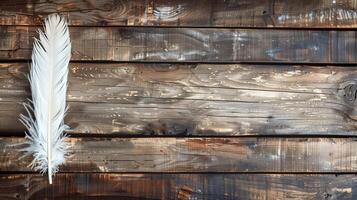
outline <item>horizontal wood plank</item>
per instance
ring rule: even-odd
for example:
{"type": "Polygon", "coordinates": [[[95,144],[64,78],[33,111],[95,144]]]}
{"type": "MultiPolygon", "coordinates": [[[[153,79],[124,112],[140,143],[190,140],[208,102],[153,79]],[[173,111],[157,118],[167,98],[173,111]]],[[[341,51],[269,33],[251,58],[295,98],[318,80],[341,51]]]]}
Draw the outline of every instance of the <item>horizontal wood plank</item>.
{"type": "MultiPolygon", "coordinates": [[[[357,42],[356,31],[297,30],[271,30],[249,29],[236,29],[172,28],[108,27],[70,27],[72,46],[72,61],[121,61],[154,62],[247,62],[312,63],[357,63],[357,42]]],[[[33,37],[37,36],[36,31],[38,27],[16,26],[0,26],[0,60],[9,60],[30,59],[32,49],[33,37]]]]}
{"type": "MultiPolygon", "coordinates": [[[[239,65],[224,65],[192,64],[188,65],[148,64],[105,64],[73,63],[70,67],[70,79],[67,99],[69,106],[69,112],[65,121],[72,129],[69,133],[76,134],[83,133],[145,135],[170,135],[174,136],[183,135],[214,135],[218,136],[229,135],[285,135],[289,134],[310,135],[357,135],[357,113],[356,109],[357,79],[357,70],[353,67],[325,66],[321,67],[305,66],[239,65]]],[[[25,75],[29,71],[26,63],[2,63],[0,67],[1,98],[0,103],[0,130],[4,133],[23,133],[24,128],[17,119],[20,113],[25,113],[21,103],[30,97],[29,85],[25,75]]]]}
{"type": "MultiPolygon", "coordinates": [[[[61,172],[161,172],[247,172],[274,172],[278,173],[325,172],[333,173],[340,172],[357,173],[357,141],[353,138],[271,138],[267,137],[221,138],[92,138],[75,138],[67,139],[70,145],[71,155],[67,160],[66,165],[60,167],[61,172]]],[[[28,168],[31,158],[18,159],[24,154],[19,151],[27,145],[19,145],[25,139],[5,137],[0,139],[0,171],[15,172],[27,172],[32,170],[28,168]]]]}
{"type": "Polygon", "coordinates": [[[260,0],[256,1],[246,0],[235,1],[185,0],[173,0],[169,1],[157,0],[152,0],[148,1],[142,0],[120,0],[114,1],[110,0],[92,1],[72,0],[46,1],[2,0],[0,7],[0,25],[36,25],[40,24],[45,16],[52,13],[59,12],[68,18],[70,25],[99,26],[111,25],[128,26],[196,26],[219,27],[319,27],[329,28],[332,27],[357,27],[357,6],[356,1],[346,0],[339,0],[335,1],[325,0],[303,0],[299,1],[291,0],[260,0]]]}
{"type": "Polygon", "coordinates": [[[47,184],[47,180],[45,176],[33,174],[6,174],[0,175],[0,198],[9,200],[50,199],[60,200],[69,199],[75,200],[84,199],[92,200],[139,199],[185,200],[194,199],[198,200],[235,199],[265,200],[302,199],[320,200],[325,199],[354,200],[357,196],[357,178],[353,175],[299,175],[277,174],[95,174],[57,174],[52,185],[47,184]]]}

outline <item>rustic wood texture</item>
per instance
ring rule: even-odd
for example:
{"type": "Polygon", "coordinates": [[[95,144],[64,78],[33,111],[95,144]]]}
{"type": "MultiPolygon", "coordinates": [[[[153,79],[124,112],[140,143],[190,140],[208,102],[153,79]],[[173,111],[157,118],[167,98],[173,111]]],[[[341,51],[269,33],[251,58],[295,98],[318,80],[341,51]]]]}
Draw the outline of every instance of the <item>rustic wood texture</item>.
{"type": "Polygon", "coordinates": [[[32,1],[20,0],[2,0],[0,7],[0,25],[28,25],[41,24],[45,16],[51,13],[59,12],[68,18],[71,25],[97,26],[113,25],[128,26],[196,26],[219,27],[305,27],[311,28],[318,27],[330,28],[331,27],[357,27],[357,0],[338,0],[334,1],[326,0],[259,0],[255,1],[247,0],[232,0],[228,1],[198,0],[193,1],[189,0],[118,0],[103,0],[99,1],[87,0],[66,0],[52,1],[36,0],[32,1]]]}
{"type": "MultiPolygon", "coordinates": [[[[67,141],[71,144],[71,157],[67,159],[66,164],[60,167],[60,172],[135,172],[139,173],[146,172],[232,172],[236,173],[247,172],[305,173],[309,172],[330,173],[357,173],[357,141],[352,138],[273,138],[266,137],[222,138],[96,138],[72,138],[67,141]]],[[[25,145],[15,145],[24,142],[24,138],[14,138],[6,137],[0,139],[0,171],[15,172],[28,172],[33,170],[28,168],[31,158],[18,159],[23,155],[19,150],[25,145]]]]}
{"type": "Polygon", "coordinates": [[[132,199],[181,199],[189,200],[244,199],[261,200],[308,199],[353,200],[357,198],[357,129],[357,54],[357,0],[195,0],[58,0],[2,0],[0,4],[0,199],[14,200],[77,199],[132,199]],[[25,138],[11,136],[24,134],[24,128],[17,120],[20,113],[25,113],[21,103],[31,96],[26,76],[32,48],[33,38],[46,15],[59,12],[69,20],[73,48],[68,97],[69,111],[65,121],[71,126],[69,142],[71,154],[56,176],[53,185],[48,185],[47,178],[29,168],[31,157],[22,158],[25,138]]]}
{"type": "Polygon", "coordinates": [[[200,200],[211,200],[224,199],[231,200],[235,199],[266,200],[279,200],[292,199],[299,200],[303,199],[330,200],[353,200],[357,198],[357,178],[353,175],[298,175],[276,174],[100,174],[92,173],[90,174],[57,174],[52,185],[48,185],[46,178],[40,175],[28,174],[24,174],[10,175],[6,174],[0,175],[0,198],[8,200],[42,200],[46,199],[63,200],[68,199],[75,200],[79,199],[94,200],[115,200],[119,199],[124,200],[142,199],[151,200],[155,199],[170,200],[187,200],[191,199],[200,200]]]}
{"type": "MultiPolygon", "coordinates": [[[[238,62],[311,63],[357,63],[357,49],[356,31],[335,31],[313,30],[271,30],[249,29],[229,29],[177,28],[99,27],[70,27],[72,45],[72,60],[89,61],[124,61],[163,62],[167,61],[174,62],[238,62]]],[[[38,27],[16,26],[0,26],[0,59],[7,60],[29,59],[31,54],[33,38],[36,34],[38,27]]]]}
{"type": "MultiPolygon", "coordinates": [[[[70,133],[85,133],[145,135],[169,135],[173,136],[188,135],[287,135],[291,134],[322,135],[357,135],[357,99],[357,70],[353,67],[347,67],[325,66],[321,67],[305,66],[239,65],[197,64],[184,65],[166,64],[92,64],[73,63],[70,67],[70,76],[68,96],[69,112],[65,121],[72,129],[70,133]]],[[[3,64],[0,67],[1,98],[0,103],[0,129],[3,133],[8,132],[15,132],[22,133],[24,128],[17,119],[20,113],[25,113],[21,103],[30,97],[28,82],[25,76],[28,72],[28,65],[24,63],[3,64]]]]}

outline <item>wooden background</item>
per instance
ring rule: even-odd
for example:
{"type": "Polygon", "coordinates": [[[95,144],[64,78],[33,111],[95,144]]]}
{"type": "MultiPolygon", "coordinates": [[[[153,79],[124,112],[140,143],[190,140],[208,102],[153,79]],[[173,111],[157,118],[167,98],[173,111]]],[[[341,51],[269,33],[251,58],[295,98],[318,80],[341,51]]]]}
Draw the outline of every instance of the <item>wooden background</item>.
{"type": "Polygon", "coordinates": [[[190,200],[213,199],[270,200],[281,199],[352,200],[357,199],[357,75],[357,0],[169,0],[62,0],[58,1],[40,0],[1,0],[0,5],[0,200],[95,199],[105,200],[128,199],[183,199],[190,200]],[[53,185],[49,185],[46,177],[32,171],[28,166],[31,158],[19,159],[21,146],[15,145],[24,140],[24,128],[18,121],[19,114],[24,112],[21,103],[31,96],[27,78],[33,39],[44,18],[51,13],[60,13],[69,20],[72,43],[72,55],[68,96],[69,111],[65,121],[71,127],[69,143],[73,154],[55,177],[53,185]]]}

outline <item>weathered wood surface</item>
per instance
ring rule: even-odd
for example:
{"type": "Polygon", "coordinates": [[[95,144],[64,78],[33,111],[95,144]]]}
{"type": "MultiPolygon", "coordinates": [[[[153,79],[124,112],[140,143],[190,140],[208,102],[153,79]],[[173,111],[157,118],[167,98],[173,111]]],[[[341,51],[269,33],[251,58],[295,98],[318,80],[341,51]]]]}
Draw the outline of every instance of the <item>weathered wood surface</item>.
{"type": "MultiPolygon", "coordinates": [[[[95,60],[116,61],[183,62],[241,62],[318,63],[357,63],[357,42],[356,31],[334,31],[312,30],[271,30],[249,29],[235,29],[171,28],[105,27],[70,27],[72,45],[72,60],[90,61],[95,60]]],[[[36,34],[38,27],[16,26],[0,26],[0,59],[5,60],[29,59],[31,54],[33,39],[36,34]]]]}
{"type": "MultiPolygon", "coordinates": [[[[70,69],[70,77],[68,95],[67,99],[70,105],[66,123],[72,128],[71,133],[108,133],[138,135],[218,135],[285,135],[289,134],[324,135],[357,135],[357,129],[357,69],[352,67],[321,66],[323,67],[303,66],[240,65],[196,64],[184,65],[164,64],[96,64],[72,63],[70,69]]],[[[22,133],[24,128],[17,119],[20,113],[25,113],[21,103],[30,97],[28,82],[25,76],[28,71],[28,65],[24,63],[3,64],[0,67],[0,83],[1,87],[0,112],[0,131],[22,133]]]]}
{"type": "MultiPolygon", "coordinates": [[[[61,172],[160,172],[233,172],[237,173],[246,172],[254,172],[299,173],[322,172],[337,173],[341,172],[348,173],[357,173],[357,141],[353,138],[271,138],[267,137],[221,138],[92,138],[73,138],[69,139],[72,154],[65,165],[59,168],[61,172]]],[[[28,168],[31,158],[19,160],[22,154],[19,150],[25,145],[13,145],[24,141],[24,138],[14,138],[6,137],[0,139],[0,171],[23,172],[32,171],[28,168]]]]}
{"type": "Polygon", "coordinates": [[[71,64],[70,84],[67,98],[70,108],[66,121],[72,128],[71,134],[82,137],[67,139],[71,145],[71,156],[55,178],[53,185],[48,185],[46,178],[33,172],[28,166],[31,158],[19,159],[24,138],[0,137],[0,199],[195,199],[357,199],[357,178],[353,175],[336,175],[326,173],[357,173],[357,138],[336,138],[323,136],[340,135],[356,136],[357,130],[357,70],[354,66],[348,67],[330,66],[316,67],[310,66],[214,64],[153,64],[159,62],[235,63],[239,62],[264,63],[311,63],[357,64],[357,32],[351,29],[343,30],[338,28],[357,28],[357,0],[272,0],[244,1],[175,0],[167,1],[155,0],[111,1],[74,0],[46,1],[2,0],[0,4],[0,26],[0,38],[0,135],[23,134],[24,128],[17,120],[19,114],[24,111],[20,103],[31,96],[25,75],[28,71],[26,64],[4,62],[30,59],[35,32],[47,14],[59,12],[68,18],[73,46],[72,60],[88,62],[71,64]],[[161,135],[178,137],[126,138],[90,137],[91,133],[107,135],[161,135]],[[128,63],[118,64],[89,63],[92,61],[151,62],[143,64],[128,63]],[[271,27],[288,29],[236,29],[245,27],[271,27]],[[217,136],[270,135],[267,137],[217,137],[217,136]],[[98,27],[107,26],[158,26],[154,27],[98,27]],[[326,30],[310,30],[314,28],[337,28],[326,30]],[[268,137],[273,135],[291,137],[268,137]],[[307,137],[318,134],[322,137],[307,137]]]}
{"type": "Polygon", "coordinates": [[[101,26],[109,25],[132,26],[196,26],[219,27],[306,27],[310,28],[319,27],[357,27],[357,2],[354,0],[339,0],[335,1],[325,0],[260,0],[256,1],[246,0],[234,1],[188,0],[173,0],[169,1],[163,0],[115,0],[103,0],[99,1],[75,0],[46,1],[42,0],[29,1],[23,0],[2,0],[0,7],[0,25],[28,25],[41,24],[44,17],[48,14],[58,12],[68,17],[70,25],[101,26]]]}
{"type": "Polygon", "coordinates": [[[112,200],[123,199],[128,200],[139,199],[186,200],[193,199],[197,200],[238,199],[244,200],[248,199],[253,200],[279,200],[292,199],[299,200],[303,199],[320,200],[353,200],[357,198],[357,178],[353,175],[299,175],[277,174],[95,174],[57,174],[52,185],[49,185],[45,176],[34,174],[6,174],[0,175],[0,198],[8,200],[42,200],[46,199],[63,200],[68,199],[75,200],[79,199],[96,200],[112,200]]]}

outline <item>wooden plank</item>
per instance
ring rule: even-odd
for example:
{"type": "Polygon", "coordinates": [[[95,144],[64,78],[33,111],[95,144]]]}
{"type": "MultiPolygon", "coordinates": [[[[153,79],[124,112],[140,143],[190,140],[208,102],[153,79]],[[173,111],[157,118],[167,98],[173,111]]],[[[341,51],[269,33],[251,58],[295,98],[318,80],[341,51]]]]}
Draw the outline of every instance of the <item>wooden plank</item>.
{"type": "MultiPolygon", "coordinates": [[[[176,28],[102,27],[70,27],[72,45],[72,60],[88,61],[99,60],[114,61],[171,62],[253,62],[306,63],[357,63],[357,48],[356,31],[297,30],[285,30],[235,29],[176,28]]],[[[30,59],[33,38],[36,34],[37,27],[17,26],[0,26],[0,59],[7,60],[30,59]]]]}
{"type": "MultiPolygon", "coordinates": [[[[286,173],[316,172],[321,173],[340,173],[357,173],[357,141],[353,138],[276,138],[262,137],[224,138],[165,138],[72,138],[68,140],[71,146],[71,156],[67,160],[67,164],[59,168],[61,172],[160,172],[232,172],[239,173],[243,172],[286,173]]],[[[22,154],[19,150],[25,147],[25,145],[14,145],[23,142],[24,138],[14,138],[6,137],[0,139],[0,171],[15,172],[27,172],[32,170],[28,168],[31,158],[19,160],[22,154]]]]}
{"type": "Polygon", "coordinates": [[[327,199],[352,200],[356,198],[357,182],[356,176],[352,175],[301,175],[279,174],[107,174],[88,174],[57,174],[52,185],[47,184],[47,179],[43,176],[35,174],[6,174],[0,175],[0,198],[10,200],[45,199],[73,199],[71,200],[82,199],[111,200],[118,199],[140,199],[185,200],[194,199],[198,200],[229,199],[271,200],[294,199],[309,199],[314,200],[327,199]]]}
{"type": "MultiPolygon", "coordinates": [[[[180,65],[170,64],[106,64],[72,63],[70,69],[69,89],[67,99],[70,106],[66,122],[72,129],[70,133],[79,134],[84,133],[146,135],[278,135],[294,134],[319,135],[357,135],[357,109],[356,105],[357,83],[357,70],[353,67],[324,66],[320,67],[306,66],[238,65],[200,64],[180,65]]],[[[24,75],[28,73],[27,64],[21,63],[2,63],[0,67],[0,82],[1,87],[0,112],[0,131],[22,133],[24,128],[17,119],[20,113],[24,113],[24,109],[20,104],[30,97],[28,82],[24,75]]]]}
{"type": "Polygon", "coordinates": [[[36,25],[40,24],[45,16],[51,13],[58,12],[68,17],[70,25],[99,26],[108,25],[131,26],[191,26],[224,27],[307,27],[322,27],[326,28],[335,27],[357,27],[357,6],[356,1],[346,0],[328,1],[330,0],[305,0],[297,2],[293,0],[264,0],[252,1],[248,0],[232,1],[221,1],[199,0],[194,1],[186,0],[173,0],[169,1],[157,0],[146,1],[144,0],[122,0],[114,1],[110,0],[92,1],[73,0],[73,1],[64,0],[54,1],[2,0],[0,7],[0,25],[36,25]]]}

